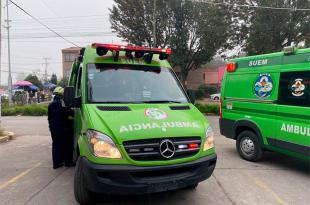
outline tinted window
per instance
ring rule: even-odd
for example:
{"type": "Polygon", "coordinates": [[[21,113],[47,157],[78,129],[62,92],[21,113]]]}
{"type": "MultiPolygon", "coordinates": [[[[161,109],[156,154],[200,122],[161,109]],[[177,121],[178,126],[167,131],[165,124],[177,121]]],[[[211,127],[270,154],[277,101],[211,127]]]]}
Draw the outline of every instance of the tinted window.
{"type": "Polygon", "coordinates": [[[108,103],[127,103],[145,103],[150,102],[155,103],[156,101],[159,103],[164,101],[169,102],[188,102],[186,96],[171,70],[167,68],[156,67],[141,65],[118,65],[96,64],[88,64],[87,71],[87,88],[88,100],[89,102],[108,103]]]}
{"type": "Polygon", "coordinates": [[[279,104],[287,105],[300,106],[304,106],[309,107],[310,105],[310,71],[302,71],[300,72],[289,72],[281,73],[280,77],[279,94],[278,100],[279,104]]]}

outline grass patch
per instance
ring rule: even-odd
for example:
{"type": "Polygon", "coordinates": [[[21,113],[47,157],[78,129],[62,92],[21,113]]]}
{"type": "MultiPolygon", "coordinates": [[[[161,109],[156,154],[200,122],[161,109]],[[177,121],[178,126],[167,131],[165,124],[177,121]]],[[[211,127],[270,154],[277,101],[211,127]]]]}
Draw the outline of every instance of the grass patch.
{"type": "Polygon", "coordinates": [[[200,112],[205,113],[211,113],[219,115],[220,113],[220,106],[215,104],[212,105],[206,104],[203,105],[203,104],[196,103],[195,105],[200,112]]]}
{"type": "Polygon", "coordinates": [[[15,116],[19,115],[24,116],[43,116],[47,115],[48,105],[46,104],[35,104],[33,105],[29,105],[19,106],[13,105],[15,106],[6,106],[2,108],[2,116],[15,116]]]}

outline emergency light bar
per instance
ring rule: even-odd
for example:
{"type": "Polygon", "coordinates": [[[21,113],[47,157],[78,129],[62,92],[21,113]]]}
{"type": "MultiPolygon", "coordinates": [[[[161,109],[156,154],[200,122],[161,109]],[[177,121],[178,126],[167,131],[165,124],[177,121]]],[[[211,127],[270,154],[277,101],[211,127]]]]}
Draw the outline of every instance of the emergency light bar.
{"type": "Polygon", "coordinates": [[[159,60],[163,60],[167,59],[172,52],[173,51],[169,48],[165,49],[159,48],[151,48],[136,46],[127,46],[112,44],[108,44],[92,43],[92,48],[96,49],[96,51],[99,56],[103,56],[107,54],[108,51],[112,51],[114,56],[114,61],[118,61],[119,53],[121,51],[125,51],[126,53],[126,57],[131,58],[133,58],[132,53],[133,52],[135,52],[135,58],[140,58],[144,57],[144,58],[147,63],[151,63],[152,61],[153,54],[159,54],[159,60]],[[143,54],[147,53],[147,55],[143,54]]]}
{"type": "Polygon", "coordinates": [[[291,46],[287,46],[289,47],[284,47],[283,50],[284,54],[287,55],[294,54],[297,49],[295,48],[297,47],[291,46]]]}

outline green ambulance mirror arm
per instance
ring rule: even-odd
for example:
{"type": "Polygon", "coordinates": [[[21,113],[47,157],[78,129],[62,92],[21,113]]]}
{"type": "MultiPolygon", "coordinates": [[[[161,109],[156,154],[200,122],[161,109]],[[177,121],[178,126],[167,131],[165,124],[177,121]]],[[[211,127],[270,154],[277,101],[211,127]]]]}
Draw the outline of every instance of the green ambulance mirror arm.
{"type": "Polygon", "coordinates": [[[187,90],[187,94],[189,98],[191,103],[194,104],[195,104],[196,98],[196,94],[194,90],[187,90]]]}
{"type": "Polygon", "coordinates": [[[81,97],[75,97],[75,88],[72,86],[67,86],[66,88],[65,86],[64,93],[64,101],[66,106],[69,107],[77,108],[81,107],[81,97]]]}

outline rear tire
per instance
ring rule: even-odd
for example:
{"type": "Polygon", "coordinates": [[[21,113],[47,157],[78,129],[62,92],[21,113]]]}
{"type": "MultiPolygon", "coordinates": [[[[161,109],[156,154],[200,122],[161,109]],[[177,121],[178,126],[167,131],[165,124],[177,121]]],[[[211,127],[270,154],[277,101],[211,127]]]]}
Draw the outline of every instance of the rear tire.
{"type": "Polygon", "coordinates": [[[78,203],[82,205],[89,205],[93,204],[93,201],[91,193],[87,188],[87,187],[83,174],[83,166],[82,168],[81,158],[79,157],[77,161],[76,170],[75,168],[74,186],[74,190],[75,198],[78,203]]]}
{"type": "Polygon", "coordinates": [[[238,136],[236,143],[236,147],[239,154],[245,160],[254,162],[258,161],[262,158],[263,154],[263,150],[259,142],[258,137],[254,132],[250,131],[242,131],[238,136]]]}
{"type": "Polygon", "coordinates": [[[219,100],[219,97],[214,97],[214,100],[219,100]]]}

